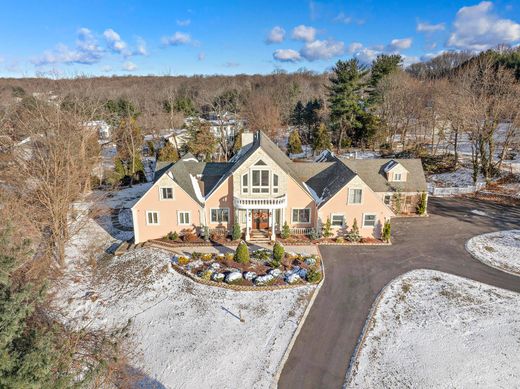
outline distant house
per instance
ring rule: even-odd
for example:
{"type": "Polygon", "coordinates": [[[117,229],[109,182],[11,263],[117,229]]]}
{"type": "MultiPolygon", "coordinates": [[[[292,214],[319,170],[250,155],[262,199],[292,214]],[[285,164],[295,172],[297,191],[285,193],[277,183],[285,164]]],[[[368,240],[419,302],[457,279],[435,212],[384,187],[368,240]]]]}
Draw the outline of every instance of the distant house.
{"type": "MultiPolygon", "coordinates": [[[[335,233],[345,232],[356,220],[362,237],[380,237],[383,224],[398,212],[414,212],[421,193],[426,191],[426,183],[421,163],[418,159],[390,159],[352,160],[340,159],[330,152],[323,152],[317,162],[293,162],[262,132],[250,133],[242,133],[242,149],[228,162],[200,162],[189,153],[175,163],[157,164],[153,185],[137,202],[132,208],[135,237],[135,243],[162,237],[172,231],[181,232],[185,229],[199,229],[206,225],[211,230],[230,231],[235,221],[240,225],[246,240],[268,236],[268,232],[279,232],[286,222],[294,233],[305,234],[313,230],[320,230],[329,218],[335,233]]],[[[271,234],[271,239],[275,239],[275,234],[271,234]]]]}
{"type": "Polygon", "coordinates": [[[86,127],[95,129],[97,131],[99,140],[107,140],[110,138],[111,134],[111,129],[110,125],[103,120],[97,120],[95,121],[88,121],[84,123],[86,127]]]}

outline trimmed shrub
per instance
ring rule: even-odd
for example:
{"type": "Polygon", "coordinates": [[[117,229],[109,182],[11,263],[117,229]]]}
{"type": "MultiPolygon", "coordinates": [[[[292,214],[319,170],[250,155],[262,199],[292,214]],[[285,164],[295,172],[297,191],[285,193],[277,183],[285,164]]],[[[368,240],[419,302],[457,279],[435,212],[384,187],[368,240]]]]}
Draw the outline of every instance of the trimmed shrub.
{"type": "Polygon", "coordinates": [[[312,228],[311,231],[308,236],[312,240],[317,240],[321,238],[320,234],[316,229],[312,228]]]}
{"type": "Polygon", "coordinates": [[[284,247],[278,242],[277,241],[274,245],[273,250],[273,262],[272,260],[273,267],[279,267],[280,263],[284,256],[285,252],[285,251],[284,247]]]}
{"type": "Polygon", "coordinates": [[[307,277],[307,281],[311,283],[316,283],[320,281],[322,276],[321,272],[318,270],[316,266],[315,266],[308,268],[307,277]]]}
{"type": "Polygon", "coordinates": [[[235,253],[234,257],[234,261],[238,263],[244,264],[248,264],[250,261],[249,250],[247,245],[243,240],[238,246],[235,253]]]}
{"type": "Polygon", "coordinates": [[[424,215],[426,212],[427,199],[427,195],[426,192],[422,192],[418,203],[417,206],[417,213],[420,215],[424,215]]]}
{"type": "Polygon", "coordinates": [[[390,242],[391,234],[391,225],[389,220],[386,220],[384,224],[382,234],[382,240],[387,243],[390,242]]]}
{"type": "Polygon", "coordinates": [[[358,219],[354,218],[352,228],[351,226],[351,231],[348,233],[346,237],[347,239],[348,240],[352,242],[359,242],[361,239],[361,237],[359,233],[359,229],[357,224],[357,220],[358,219]]]}
{"type": "Polygon", "coordinates": [[[203,232],[203,238],[207,243],[210,239],[210,233],[209,228],[208,226],[204,226],[203,229],[202,234],[203,232]]]}
{"type": "Polygon", "coordinates": [[[237,240],[241,239],[242,235],[242,230],[238,222],[235,222],[233,226],[232,235],[232,240],[237,240]]]}
{"type": "Polygon", "coordinates": [[[326,238],[328,238],[332,236],[332,229],[331,222],[330,218],[327,218],[327,220],[324,226],[323,231],[323,236],[326,238]]]}
{"type": "Polygon", "coordinates": [[[337,237],[336,240],[337,243],[344,243],[344,238],[340,236],[341,237],[337,237]]]}
{"type": "Polygon", "coordinates": [[[290,233],[290,229],[288,224],[286,220],[282,228],[281,234],[280,234],[282,239],[287,239],[289,238],[291,234],[290,233]]]}
{"type": "Polygon", "coordinates": [[[169,232],[167,235],[167,239],[174,241],[178,240],[179,238],[178,234],[175,230],[174,232],[169,232]]]}

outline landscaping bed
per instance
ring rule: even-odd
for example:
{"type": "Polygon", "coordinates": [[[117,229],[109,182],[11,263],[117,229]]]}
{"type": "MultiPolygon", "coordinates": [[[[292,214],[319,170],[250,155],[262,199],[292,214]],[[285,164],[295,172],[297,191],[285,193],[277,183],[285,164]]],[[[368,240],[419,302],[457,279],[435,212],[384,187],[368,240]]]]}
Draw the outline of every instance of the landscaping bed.
{"type": "Polygon", "coordinates": [[[182,255],[175,255],[172,259],[173,266],[201,280],[232,285],[258,287],[314,284],[319,282],[322,277],[321,260],[319,256],[280,251],[284,249],[279,243],[272,249],[278,252],[278,256],[273,255],[273,251],[266,249],[260,249],[250,252],[244,244],[249,256],[249,260],[243,261],[237,258],[237,253],[218,254],[214,253],[194,253],[182,255]]]}

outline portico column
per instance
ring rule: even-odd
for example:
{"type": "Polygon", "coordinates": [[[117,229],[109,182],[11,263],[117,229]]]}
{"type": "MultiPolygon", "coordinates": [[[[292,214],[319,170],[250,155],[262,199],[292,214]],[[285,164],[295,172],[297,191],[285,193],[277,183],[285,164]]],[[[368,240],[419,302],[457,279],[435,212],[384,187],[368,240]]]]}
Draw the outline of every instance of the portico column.
{"type": "Polygon", "coordinates": [[[272,209],[270,209],[269,212],[269,218],[271,233],[271,241],[275,241],[276,237],[275,228],[275,217],[274,212],[276,212],[272,209]]]}
{"type": "Polygon", "coordinates": [[[246,209],[246,225],[245,240],[248,241],[250,240],[250,209],[246,209]]]}

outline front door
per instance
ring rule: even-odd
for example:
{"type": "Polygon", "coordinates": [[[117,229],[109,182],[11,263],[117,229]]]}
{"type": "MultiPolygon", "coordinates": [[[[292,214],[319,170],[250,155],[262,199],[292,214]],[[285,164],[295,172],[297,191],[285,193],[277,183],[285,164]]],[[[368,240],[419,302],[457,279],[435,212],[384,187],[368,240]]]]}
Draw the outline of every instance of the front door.
{"type": "Polygon", "coordinates": [[[253,228],[260,230],[260,229],[264,230],[268,229],[269,225],[269,211],[267,210],[253,210],[252,214],[253,224],[253,228]]]}

